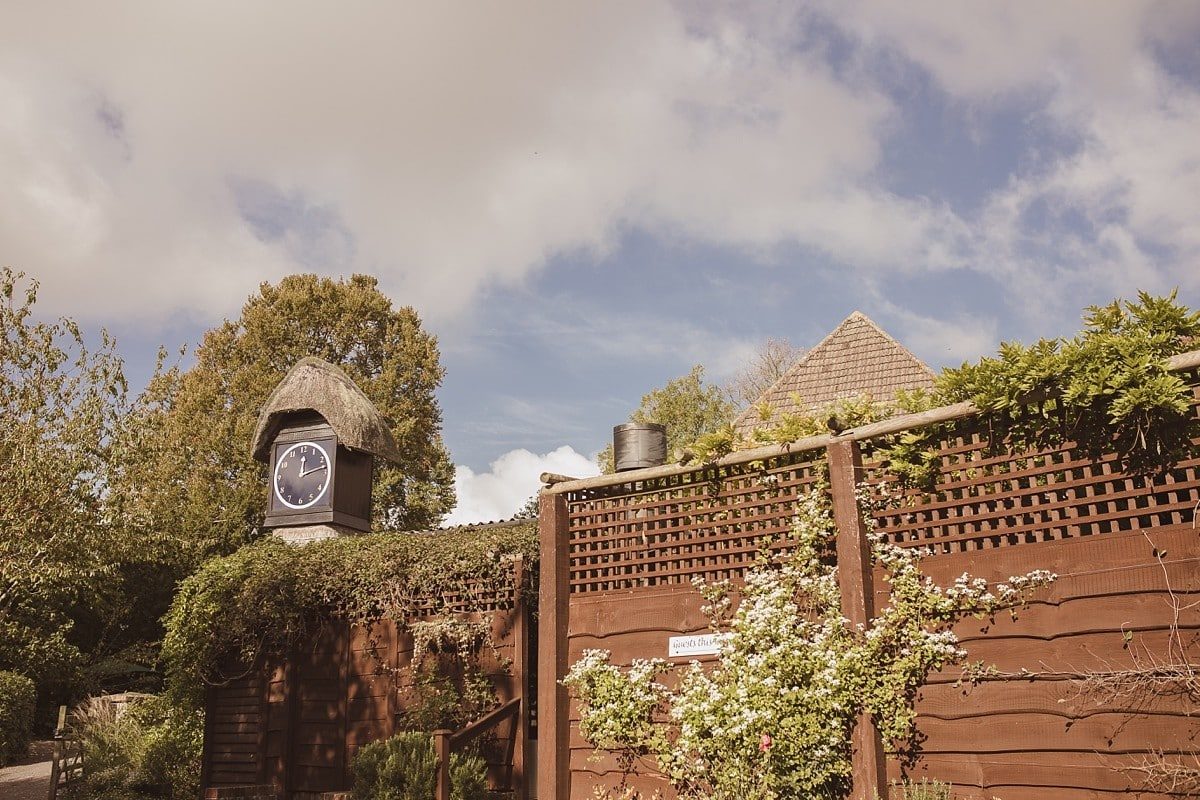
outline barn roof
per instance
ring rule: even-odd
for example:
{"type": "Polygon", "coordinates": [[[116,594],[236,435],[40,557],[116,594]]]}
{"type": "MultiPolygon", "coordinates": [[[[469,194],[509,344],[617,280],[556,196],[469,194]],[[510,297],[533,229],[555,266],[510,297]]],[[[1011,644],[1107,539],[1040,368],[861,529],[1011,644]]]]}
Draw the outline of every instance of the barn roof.
{"type": "Polygon", "coordinates": [[[337,366],[316,357],[304,357],[294,365],[269,396],[260,413],[253,441],[253,457],[261,461],[269,461],[269,449],[276,436],[285,417],[291,413],[309,410],[318,412],[333,429],[342,445],[395,462],[401,458],[389,426],[376,408],[356,384],[337,366]]]}
{"type": "Polygon", "coordinates": [[[891,402],[899,390],[933,387],[934,374],[931,369],[861,312],[855,311],[819,343],[809,350],[756,401],[737,418],[735,426],[739,434],[746,435],[763,423],[758,407],[766,402],[773,415],[819,408],[836,400],[868,395],[880,402],[891,402]]]}

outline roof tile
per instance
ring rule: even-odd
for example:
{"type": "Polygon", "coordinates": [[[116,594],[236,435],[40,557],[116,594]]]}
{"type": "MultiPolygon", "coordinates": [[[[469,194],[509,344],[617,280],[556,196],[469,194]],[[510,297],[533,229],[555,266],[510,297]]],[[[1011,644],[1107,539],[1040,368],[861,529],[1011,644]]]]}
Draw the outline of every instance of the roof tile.
{"type": "Polygon", "coordinates": [[[771,387],[734,422],[739,434],[747,435],[762,423],[757,407],[766,402],[774,415],[818,408],[836,400],[867,395],[880,402],[891,403],[899,391],[932,387],[935,377],[931,369],[861,312],[855,311],[818,344],[806,353],[771,387]],[[800,406],[794,401],[797,395],[802,401],[800,406]]]}

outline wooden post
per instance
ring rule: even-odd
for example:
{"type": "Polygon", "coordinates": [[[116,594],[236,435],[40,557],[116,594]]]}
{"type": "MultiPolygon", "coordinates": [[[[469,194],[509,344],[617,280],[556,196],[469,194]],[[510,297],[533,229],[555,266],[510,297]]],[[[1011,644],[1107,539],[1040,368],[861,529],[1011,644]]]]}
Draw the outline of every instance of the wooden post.
{"type": "Polygon", "coordinates": [[[290,650],[285,666],[285,675],[284,679],[286,726],[283,739],[280,757],[281,763],[282,797],[291,798],[296,787],[296,755],[297,739],[296,734],[301,720],[300,681],[297,650],[294,646],[290,650]]]}
{"type": "MultiPolygon", "coordinates": [[[[256,747],[257,771],[257,781],[259,785],[267,785],[270,781],[267,752],[270,722],[270,694],[274,669],[270,661],[263,659],[258,669],[260,685],[259,704],[259,726],[256,747]]],[[[207,770],[211,769],[211,761],[207,758],[208,750],[206,743],[205,751],[206,757],[203,767],[207,770]]],[[[201,784],[203,789],[208,787],[208,775],[201,784]]],[[[206,713],[206,735],[208,716],[206,713]]]]}
{"type": "MultiPolygon", "coordinates": [[[[208,686],[205,690],[205,704],[202,734],[200,785],[202,791],[207,789],[211,780],[212,754],[212,723],[216,702],[216,687],[208,686]]],[[[61,735],[65,720],[60,710],[59,728],[56,732],[56,737],[61,735]]],[[[256,753],[256,757],[261,758],[262,749],[256,753]]],[[[65,711],[65,706],[61,707],[65,711]]]]}
{"type": "Polygon", "coordinates": [[[452,731],[444,729],[438,729],[433,732],[433,738],[437,761],[437,776],[434,800],[450,800],[450,739],[452,731]]]}
{"type": "Polygon", "coordinates": [[[514,724],[514,735],[511,777],[510,781],[514,800],[527,800],[529,779],[526,769],[531,698],[529,696],[529,607],[523,590],[527,579],[524,557],[517,557],[512,564],[515,590],[513,609],[514,619],[512,636],[514,649],[513,663],[514,696],[522,699],[514,724]]]}
{"type": "MultiPolygon", "coordinates": [[[[856,494],[857,476],[862,473],[861,453],[855,441],[835,441],[827,446],[833,513],[837,534],[836,546],[838,579],[841,592],[842,613],[853,624],[867,625],[874,616],[874,592],[870,545],[856,494]]],[[[887,800],[886,764],[881,737],[868,713],[863,712],[859,717],[852,736],[852,755],[853,785],[849,800],[887,800]]]]}
{"type": "MultiPolygon", "coordinates": [[[[57,800],[57,791],[59,787],[62,765],[68,753],[64,743],[67,713],[67,708],[64,704],[59,707],[57,726],[54,733],[54,749],[50,781],[48,792],[48,800],[57,800]]],[[[207,723],[205,729],[205,744],[207,745],[207,723]]],[[[207,746],[201,751],[207,756],[207,746]]],[[[203,768],[204,762],[202,762],[202,779],[203,777],[203,768]]]]}
{"type": "Polygon", "coordinates": [[[390,638],[391,646],[390,658],[391,668],[385,678],[387,690],[387,710],[388,720],[386,728],[388,737],[394,736],[398,729],[398,717],[401,711],[399,700],[401,662],[400,658],[401,642],[401,631],[394,619],[389,619],[382,623],[390,638]]]}
{"type": "Polygon", "coordinates": [[[539,800],[568,800],[570,792],[568,694],[560,682],[567,670],[567,646],[569,583],[568,562],[568,510],[565,496],[544,491],[539,494],[539,542],[540,562],[538,656],[538,746],[537,783],[539,800]]]}

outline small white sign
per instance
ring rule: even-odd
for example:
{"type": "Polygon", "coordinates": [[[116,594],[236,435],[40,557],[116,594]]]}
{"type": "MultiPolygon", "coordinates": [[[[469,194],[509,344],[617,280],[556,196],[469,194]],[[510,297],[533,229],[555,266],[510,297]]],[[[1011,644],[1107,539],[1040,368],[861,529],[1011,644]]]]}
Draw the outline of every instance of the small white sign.
{"type": "Polygon", "coordinates": [[[719,654],[722,641],[729,635],[724,633],[709,633],[684,636],[669,637],[668,658],[719,654]]]}

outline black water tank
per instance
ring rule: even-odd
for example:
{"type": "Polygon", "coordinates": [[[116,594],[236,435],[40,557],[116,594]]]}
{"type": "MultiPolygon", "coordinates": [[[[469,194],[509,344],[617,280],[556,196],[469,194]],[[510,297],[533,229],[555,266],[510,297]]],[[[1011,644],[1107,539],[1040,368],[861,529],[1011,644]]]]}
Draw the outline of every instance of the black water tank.
{"type": "Polygon", "coordinates": [[[613,427],[614,456],[615,468],[617,472],[663,465],[666,461],[666,425],[654,423],[627,423],[613,427]]]}

